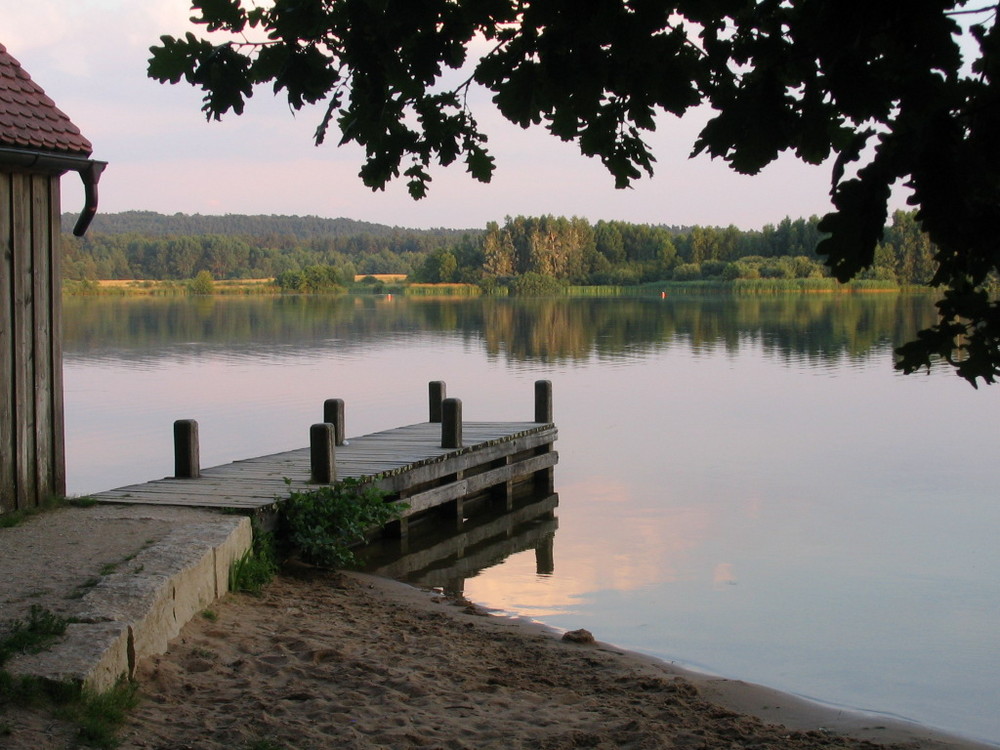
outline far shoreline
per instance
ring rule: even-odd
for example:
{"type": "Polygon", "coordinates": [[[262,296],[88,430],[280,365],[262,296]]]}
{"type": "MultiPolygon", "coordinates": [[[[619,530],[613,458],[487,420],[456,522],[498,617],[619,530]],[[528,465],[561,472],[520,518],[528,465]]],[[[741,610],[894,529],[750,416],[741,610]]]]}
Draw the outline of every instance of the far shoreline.
{"type": "Polygon", "coordinates": [[[754,279],[677,281],[664,280],[633,285],[610,284],[594,285],[556,284],[536,292],[517,292],[503,285],[486,287],[471,283],[431,283],[408,281],[404,274],[367,274],[348,285],[315,290],[305,289],[284,289],[272,278],[212,279],[205,288],[198,287],[194,279],[91,279],[64,281],[62,289],[65,297],[138,298],[152,297],[204,299],[242,297],[278,297],[401,296],[411,298],[533,298],[667,298],[674,295],[727,294],[738,296],[762,296],[780,294],[870,294],[933,293],[933,288],[867,280],[840,283],[831,278],[754,279]]]}

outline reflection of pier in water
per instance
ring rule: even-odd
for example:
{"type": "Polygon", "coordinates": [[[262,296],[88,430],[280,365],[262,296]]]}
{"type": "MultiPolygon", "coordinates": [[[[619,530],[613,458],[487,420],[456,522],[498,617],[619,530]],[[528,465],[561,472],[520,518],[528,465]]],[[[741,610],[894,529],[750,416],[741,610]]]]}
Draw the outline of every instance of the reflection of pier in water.
{"type": "Polygon", "coordinates": [[[383,539],[369,546],[359,554],[369,572],[429,588],[440,588],[450,595],[463,594],[465,580],[517,553],[531,549],[535,550],[537,573],[550,575],[554,570],[553,542],[558,523],[553,511],[558,505],[558,494],[535,494],[515,499],[512,510],[506,510],[503,503],[490,503],[488,498],[482,501],[485,506],[465,521],[458,530],[445,531],[435,524],[423,524],[429,528],[412,528],[408,537],[401,539],[383,539]]]}

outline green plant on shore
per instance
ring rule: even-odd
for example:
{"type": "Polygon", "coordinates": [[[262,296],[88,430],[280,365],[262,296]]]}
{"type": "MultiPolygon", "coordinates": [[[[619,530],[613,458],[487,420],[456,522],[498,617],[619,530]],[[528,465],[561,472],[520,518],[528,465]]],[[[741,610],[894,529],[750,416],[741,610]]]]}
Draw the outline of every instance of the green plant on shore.
{"type": "Polygon", "coordinates": [[[11,528],[20,525],[29,519],[41,513],[57,509],[63,507],[66,503],[65,498],[50,498],[49,500],[36,507],[22,509],[0,513],[0,528],[11,528]]]}
{"type": "MultiPolygon", "coordinates": [[[[110,690],[100,693],[85,689],[71,681],[52,680],[30,675],[15,676],[0,668],[0,708],[10,704],[21,706],[51,705],[54,715],[77,725],[77,738],[82,744],[99,748],[114,748],[117,744],[116,732],[126,717],[126,712],[137,704],[136,685],[126,680],[121,680],[110,690]]],[[[4,634],[0,641],[0,666],[18,653],[37,653],[48,647],[54,639],[63,634],[71,620],[59,616],[37,605],[32,605],[27,621],[11,620],[0,629],[4,634]]],[[[0,736],[12,734],[10,723],[0,721],[0,736]]]]}
{"type": "Polygon", "coordinates": [[[25,521],[29,516],[25,511],[13,511],[1,514],[0,515],[0,528],[11,528],[19,525],[25,521]]]}
{"type": "Polygon", "coordinates": [[[58,706],[79,699],[81,692],[78,685],[70,681],[61,681],[46,679],[31,675],[14,675],[4,670],[0,670],[0,708],[9,704],[19,707],[35,707],[50,704],[58,706]]]}
{"type": "Polygon", "coordinates": [[[39,605],[31,605],[28,621],[16,620],[9,621],[4,628],[5,634],[0,640],[0,667],[17,653],[37,653],[43,650],[53,641],[64,633],[70,621],[55,614],[39,605]]]}
{"type": "Polygon", "coordinates": [[[264,586],[270,582],[279,569],[278,560],[273,535],[255,530],[252,547],[241,556],[233,561],[230,567],[228,580],[230,591],[259,595],[264,586]]]}
{"type": "Polygon", "coordinates": [[[118,743],[117,732],[127,717],[127,713],[138,704],[137,685],[133,682],[123,679],[117,682],[115,686],[106,691],[99,693],[87,690],[81,691],[78,697],[63,704],[56,714],[77,725],[77,739],[83,744],[104,750],[116,747],[118,743]]]}
{"type": "MultiPolygon", "coordinates": [[[[71,681],[56,681],[33,676],[15,676],[0,669],[0,709],[8,704],[20,707],[49,707],[54,717],[76,725],[76,739],[80,744],[105,750],[116,747],[118,743],[117,733],[127,714],[138,703],[137,686],[128,680],[120,680],[113,688],[100,693],[85,689],[71,681]]],[[[0,722],[0,736],[13,733],[8,723],[0,722]]]]}
{"type": "Polygon", "coordinates": [[[356,564],[356,559],[350,548],[363,542],[371,531],[397,518],[409,506],[385,502],[385,493],[363,478],[349,478],[333,484],[303,491],[293,491],[281,507],[281,522],[290,544],[299,551],[305,561],[322,567],[339,568],[356,564]]]}

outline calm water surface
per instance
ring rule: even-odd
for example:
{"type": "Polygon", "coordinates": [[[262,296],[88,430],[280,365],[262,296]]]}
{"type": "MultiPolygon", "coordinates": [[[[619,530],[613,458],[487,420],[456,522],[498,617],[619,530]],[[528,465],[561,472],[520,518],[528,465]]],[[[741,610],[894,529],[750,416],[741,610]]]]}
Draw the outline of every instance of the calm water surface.
{"type": "Polygon", "coordinates": [[[534,379],[553,380],[561,459],[556,474],[558,528],[540,569],[538,552],[529,548],[459,583],[473,601],[569,629],[585,626],[599,638],[670,660],[846,706],[893,714],[1000,744],[1000,572],[998,466],[1000,390],[972,388],[948,373],[903,377],[891,371],[891,346],[932,321],[933,309],[925,298],[890,295],[842,296],[813,295],[755,299],[464,301],[385,299],[122,300],[68,299],[65,374],[69,489],[82,494],[172,474],[171,423],[178,418],[197,418],[201,427],[202,461],[205,466],[302,446],[325,398],[345,398],[349,436],[425,420],[427,380],[445,379],[468,419],[531,419],[534,379]]]}

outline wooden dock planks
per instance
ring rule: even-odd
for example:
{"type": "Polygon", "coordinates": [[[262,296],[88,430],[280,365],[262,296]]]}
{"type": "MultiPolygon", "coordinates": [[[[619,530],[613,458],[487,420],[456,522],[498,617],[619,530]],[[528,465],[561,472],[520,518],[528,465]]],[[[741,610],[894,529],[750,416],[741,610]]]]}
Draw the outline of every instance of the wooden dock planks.
{"type": "MultiPolygon", "coordinates": [[[[521,422],[463,422],[463,448],[442,448],[441,424],[427,422],[351,438],[335,450],[337,479],[366,476],[387,492],[405,498],[410,507],[405,515],[412,515],[493,487],[550,471],[559,458],[551,446],[558,434],[553,423],[521,422]]],[[[271,507],[294,489],[305,489],[311,486],[310,448],[301,449],[253,458],[201,470],[197,478],[168,478],[106,491],[91,496],[99,502],[174,505],[255,510],[271,507]]]]}

